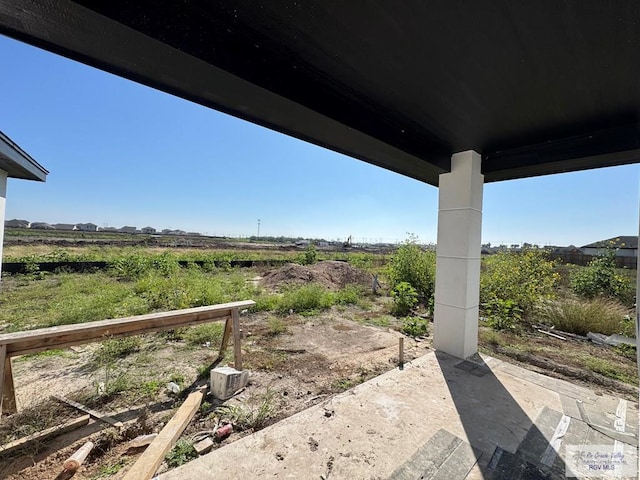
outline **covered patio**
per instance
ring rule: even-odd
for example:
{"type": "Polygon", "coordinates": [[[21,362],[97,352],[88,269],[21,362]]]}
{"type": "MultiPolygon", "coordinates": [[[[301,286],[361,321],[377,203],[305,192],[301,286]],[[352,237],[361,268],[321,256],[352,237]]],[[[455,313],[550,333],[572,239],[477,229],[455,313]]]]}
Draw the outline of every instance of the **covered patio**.
{"type": "MultiPolygon", "coordinates": [[[[470,474],[482,479],[498,447],[515,457],[532,430],[545,430],[539,422],[560,415],[553,429],[569,417],[588,423],[572,404],[566,410],[558,389],[570,389],[506,372],[508,366],[476,358],[483,187],[484,183],[640,162],[640,63],[640,3],[625,1],[470,2],[446,0],[399,5],[376,2],[213,1],[163,2],[8,0],[0,3],[0,33],[181,97],[436,186],[439,194],[434,344],[439,353],[425,358],[405,373],[393,372],[335,400],[354,419],[343,424],[340,416],[299,427],[342,441],[388,450],[388,459],[365,475],[349,470],[354,458],[332,455],[335,468],[321,474],[338,478],[386,478],[426,444],[441,437],[460,446],[462,454],[475,459],[470,474]],[[380,426],[361,427],[374,407],[376,384],[393,380],[399,382],[391,390],[405,393],[407,405],[400,408],[392,395],[384,398],[380,426]],[[487,411],[494,424],[482,424],[474,415],[487,411]],[[396,432],[374,441],[378,428],[396,432]],[[360,418],[355,405],[361,400],[366,415],[360,418]],[[473,360],[457,369],[454,358],[473,360]],[[541,401],[532,400],[533,391],[539,391],[541,401]],[[485,438],[486,431],[496,431],[495,438],[485,438]],[[490,382],[475,391],[476,382],[490,382]],[[507,427],[513,418],[516,430],[507,427]]],[[[306,477],[304,444],[293,442],[296,451],[265,471],[292,478],[318,478],[317,471],[306,477]]],[[[231,447],[210,455],[239,469],[226,478],[242,477],[242,463],[231,447]]],[[[611,400],[591,399],[601,412],[609,412],[611,400]]],[[[581,391],[570,397],[586,406],[591,394],[581,391]]],[[[247,466],[260,458],[255,448],[244,453],[247,466]]],[[[542,435],[551,446],[556,429],[542,435]]],[[[242,445],[269,439],[260,434],[242,445]]],[[[300,421],[315,414],[310,411],[298,415],[300,421]]],[[[284,424],[269,431],[287,433],[284,424]]],[[[551,452],[544,447],[543,456],[549,463],[551,452]]],[[[461,475],[427,478],[466,478],[461,475]]]]}

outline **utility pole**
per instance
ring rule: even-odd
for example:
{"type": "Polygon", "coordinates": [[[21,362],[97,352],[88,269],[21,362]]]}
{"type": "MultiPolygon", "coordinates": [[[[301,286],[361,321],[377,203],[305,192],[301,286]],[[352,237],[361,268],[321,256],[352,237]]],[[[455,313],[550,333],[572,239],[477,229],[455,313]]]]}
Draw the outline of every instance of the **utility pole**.
{"type": "Polygon", "coordinates": [[[260,237],[260,224],[261,220],[259,218],[257,221],[257,237],[258,241],[260,237]]]}

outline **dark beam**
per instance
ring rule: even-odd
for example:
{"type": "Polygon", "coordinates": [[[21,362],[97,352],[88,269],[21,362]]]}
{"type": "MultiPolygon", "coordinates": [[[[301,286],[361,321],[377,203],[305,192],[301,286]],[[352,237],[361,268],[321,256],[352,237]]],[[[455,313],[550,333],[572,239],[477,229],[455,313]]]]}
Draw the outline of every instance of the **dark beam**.
{"type": "Polygon", "coordinates": [[[640,127],[636,125],[627,125],[571,137],[551,140],[542,143],[515,148],[499,150],[483,154],[482,169],[486,182],[490,182],[553,173],[559,173],[640,162],[640,127]],[[540,171],[540,165],[544,165],[544,171],[540,171]]]}

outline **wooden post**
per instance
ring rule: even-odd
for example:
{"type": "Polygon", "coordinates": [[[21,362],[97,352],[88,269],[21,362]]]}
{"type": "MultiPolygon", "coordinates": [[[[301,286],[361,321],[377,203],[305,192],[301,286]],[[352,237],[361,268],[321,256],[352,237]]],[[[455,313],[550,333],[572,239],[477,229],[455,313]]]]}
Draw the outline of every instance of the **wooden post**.
{"type": "Polygon", "coordinates": [[[400,337],[399,340],[399,369],[403,371],[404,363],[404,337],[400,337]]]}
{"type": "Polygon", "coordinates": [[[2,381],[0,388],[0,413],[15,413],[17,409],[12,371],[11,358],[7,354],[7,345],[0,345],[0,377],[2,381]]]}
{"type": "Polygon", "coordinates": [[[241,340],[241,335],[239,314],[238,309],[233,309],[231,313],[232,313],[232,327],[234,342],[234,366],[237,371],[242,371],[242,363],[241,340]]]}
{"type": "Polygon", "coordinates": [[[7,347],[6,345],[0,345],[0,418],[3,412],[3,401],[5,384],[4,380],[5,370],[5,363],[7,347]]]}
{"type": "Polygon", "coordinates": [[[225,323],[225,327],[221,346],[219,352],[218,359],[222,359],[225,353],[228,346],[229,339],[231,335],[232,329],[232,321],[231,317],[228,317],[225,323]]]}

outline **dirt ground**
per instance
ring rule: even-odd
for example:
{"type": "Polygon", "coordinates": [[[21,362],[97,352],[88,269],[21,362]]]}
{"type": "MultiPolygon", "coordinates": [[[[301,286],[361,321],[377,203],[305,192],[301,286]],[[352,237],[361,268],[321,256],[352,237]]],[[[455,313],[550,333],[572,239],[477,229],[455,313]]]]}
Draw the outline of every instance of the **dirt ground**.
{"type": "MultiPolygon", "coordinates": [[[[241,317],[244,332],[243,355],[245,366],[250,372],[250,383],[244,391],[225,404],[243,404],[272,391],[274,415],[267,423],[289,416],[396,366],[400,333],[389,328],[364,325],[361,318],[374,314],[355,307],[330,310],[314,317],[291,315],[283,319],[287,326],[286,332],[276,336],[269,335],[266,323],[267,314],[252,314],[241,317]]],[[[141,433],[157,432],[173,413],[174,400],[164,391],[156,401],[148,405],[138,405],[132,408],[113,402],[101,408],[101,412],[125,419],[125,429],[119,433],[115,428],[94,423],[39,446],[42,450],[27,451],[0,460],[0,478],[27,480],[65,478],[62,468],[63,461],[85,442],[90,440],[97,444],[88,460],[73,477],[78,479],[120,478],[126,469],[116,472],[119,468],[134,462],[141,450],[129,448],[128,441],[141,433]]],[[[44,408],[41,400],[51,394],[72,396],[75,391],[92,386],[95,380],[86,367],[95,345],[75,349],[64,356],[37,357],[16,362],[14,372],[20,411],[36,406],[56,417],[59,424],[81,414],[54,401],[45,402],[44,408]]],[[[174,363],[180,355],[173,346],[152,352],[157,364],[169,362],[173,369],[178,368],[189,378],[196,377],[196,366],[205,358],[215,359],[215,349],[211,348],[193,352],[178,365],[174,363]]],[[[216,420],[209,415],[220,402],[208,396],[209,408],[198,413],[185,432],[187,437],[201,431],[212,430],[216,420]]],[[[429,338],[417,341],[405,339],[405,355],[407,362],[430,350],[429,338]]],[[[214,447],[243,437],[251,431],[240,431],[232,434],[214,447]]]]}

